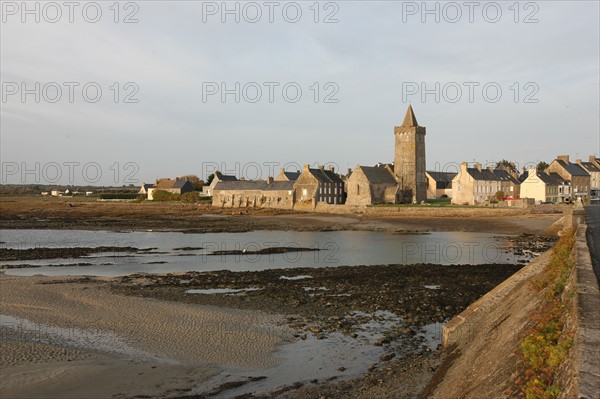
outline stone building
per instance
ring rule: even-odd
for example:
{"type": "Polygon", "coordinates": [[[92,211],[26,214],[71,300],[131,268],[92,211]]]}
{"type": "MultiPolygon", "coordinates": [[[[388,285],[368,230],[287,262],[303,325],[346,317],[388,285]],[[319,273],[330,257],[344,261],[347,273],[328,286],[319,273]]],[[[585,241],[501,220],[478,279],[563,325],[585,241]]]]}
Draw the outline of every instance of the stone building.
{"type": "Polygon", "coordinates": [[[474,168],[469,168],[467,162],[460,163],[460,171],[454,178],[452,182],[452,204],[471,205],[482,204],[496,198],[496,193],[501,190],[501,179],[497,177],[492,168],[482,168],[481,163],[475,163],[474,168]]]}
{"type": "Polygon", "coordinates": [[[287,181],[274,181],[272,177],[265,180],[250,180],[228,181],[221,181],[216,184],[213,190],[212,205],[218,207],[237,207],[241,208],[252,207],[262,207],[292,209],[294,205],[295,201],[294,183],[287,181]]]}
{"type": "Polygon", "coordinates": [[[448,197],[449,199],[452,195],[452,181],[457,174],[452,172],[426,171],[427,187],[427,199],[436,199],[448,197]]]}
{"type": "Polygon", "coordinates": [[[151,187],[147,189],[147,200],[153,200],[153,196],[156,191],[166,191],[175,194],[179,195],[194,191],[194,187],[192,183],[187,180],[183,179],[175,178],[177,179],[160,179],[156,184],[151,187]]]}
{"type": "Polygon", "coordinates": [[[393,170],[389,165],[381,164],[373,167],[357,165],[346,182],[347,199],[345,204],[362,206],[383,203],[394,203],[397,199],[398,187],[393,170]]]}
{"type": "Polygon", "coordinates": [[[556,173],[562,177],[562,178],[571,182],[572,192],[573,197],[584,200],[590,197],[591,179],[590,174],[586,172],[584,168],[575,163],[570,163],[568,155],[559,155],[549,166],[547,169],[547,173],[556,173]]]}
{"type": "Polygon", "coordinates": [[[280,174],[273,180],[278,181],[296,181],[300,175],[300,171],[292,172],[287,171],[283,168],[280,169],[280,174]]]}
{"type": "Polygon", "coordinates": [[[583,162],[580,160],[576,160],[576,163],[586,171],[590,176],[590,193],[591,197],[600,197],[600,160],[593,155],[591,155],[588,162],[583,162]]]}
{"type": "Polygon", "coordinates": [[[394,127],[395,143],[394,172],[399,188],[399,202],[406,203],[419,203],[427,199],[427,184],[426,173],[425,142],[426,128],[418,125],[412,106],[409,106],[402,125],[394,127]]]}
{"type": "Polygon", "coordinates": [[[208,186],[204,186],[203,189],[203,193],[207,196],[212,196],[213,194],[214,187],[220,182],[229,181],[238,181],[237,177],[232,175],[224,175],[217,171],[215,173],[210,185],[208,186]]]}
{"type": "Polygon", "coordinates": [[[517,172],[513,170],[507,170],[503,168],[498,168],[493,171],[496,176],[500,179],[500,190],[504,194],[504,198],[514,198],[512,199],[520,198],[520,185],[521,183],[518,178],[517,172]]]}
{"type": "Polygon", "coordinates": [[[344,204],[346,197],[344,190],[344,183],[340,176],[336,174],[333,166],[326,170],[323,165],[316,169],[312,168],[307,164],[295,182],[294,186],[296,194],[295,198],[297,202],[303,205],[307,205],[316,206],[316,202],[324,202],[330,204],[344,204]]]}

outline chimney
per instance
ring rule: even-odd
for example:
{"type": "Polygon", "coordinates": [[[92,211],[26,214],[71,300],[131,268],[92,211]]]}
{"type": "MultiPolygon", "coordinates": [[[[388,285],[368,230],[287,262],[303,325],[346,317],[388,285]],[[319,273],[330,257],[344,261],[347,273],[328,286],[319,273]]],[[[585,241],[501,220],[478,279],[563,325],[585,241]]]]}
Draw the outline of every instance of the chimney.
{"type": "Polygon", "coordinates": [[[318,169],[319,167],[319,170],[324,171],[324,165],[319,165],[318,169]]]}
{"type": "Polygon", "coordinates": [[[280,175],[284,175],[285,171],[284,167],[283,169],[282,167],[280,170],[280,175]]]}
{"type": "Polygon", "coordinates": [[[274,180],[273,177],[270,176],[266,178],[268,179],[266,180],[267,184],[272,184],[274,180]]]}
{"type": "Polygon", "coordinates": [[[482,167],[481,163],[475,163],[474,166],[480,173],[482,171],[482,167]]]}
{"type": "MultiPolygon", "coordinates": [[[[533,167],[535,168],[530,168],[528,171],[528,177],[533,176],[537,176],[538,170],[537,172],[537,168],[533,167]]],[[[542,173],[544,172],[539,172],[542,173]]]]}
{"type": "Polygon", "coordinates": [[[589,158],[589,162],[592,163],[596,163],[596,156],[594,155],[590,155],[589,158]]]}
{"type": "Polygon", "coordinates": [[[335,168],[333,166],[329,166],[328,170],[332,172],[335,172],[335,168]]]}
{"type": "Polygon", "coordinates": [[[492,173],[494,172],[494,171],[493,167],[489,166],[491,167],[487,167],[487,170],[492,173]]]}
{"type": "Polygon", "coordinates": [[[352,169],[350,168],[348,168],[347,172],[347,176],[350,176],[352,173],[352,169]]]}
{"type": "Polygon", "coordinates": [[[556,159],[559,160],[569,163],[569,155],[558,155],[556,159]]]}
{"type": "Polygon", "coordinates": [[[579,164],[583,163],[582,162],[582,160],[580,159],[576,159],[576,163],[579,164]]]}
{"type": "Polygon", "coordinates": [[[304,164],[304,171],[309,171],[310,165],[308,164],[304,164]]]}

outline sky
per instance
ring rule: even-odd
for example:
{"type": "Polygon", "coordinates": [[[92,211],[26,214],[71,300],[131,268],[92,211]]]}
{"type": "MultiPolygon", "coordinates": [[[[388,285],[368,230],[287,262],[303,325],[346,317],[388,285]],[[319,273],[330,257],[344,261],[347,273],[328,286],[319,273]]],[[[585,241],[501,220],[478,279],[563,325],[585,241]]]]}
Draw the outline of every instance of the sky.
{"type": "Polygon", "coordinates": [[[27,2],[2,0],[0,34],[0,154],[2,167],[0,183],[120,185],[154,181],[158,178],[195,174],[202,178],[216,170],[250,179],[277,174],[282,166],[294,171],[305,164],[334,166],[338,170],[394,161],[394,126],[401,124],[409,103],[413,106],[419,124],[426,127],[427,170],[453,170],[463,161],[491,164],[504,158],[524,167],[568,153],[573,160],[600,154],[600,10],[598,1],[474,2],[328,1],[275,1],[239,2],[165,1],[27,2]]]}

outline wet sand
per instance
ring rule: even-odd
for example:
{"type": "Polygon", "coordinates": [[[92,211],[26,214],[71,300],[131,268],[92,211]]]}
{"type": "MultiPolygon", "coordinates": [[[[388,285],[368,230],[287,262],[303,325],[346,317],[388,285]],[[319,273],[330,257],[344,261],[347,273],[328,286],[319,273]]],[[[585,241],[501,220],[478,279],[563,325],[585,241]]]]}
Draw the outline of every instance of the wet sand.
{"type": "Polygon", "coordinates": [[[35,334],[52,335],[54,326],[69,330],[70,335],[86,334],[90,345],[81,349],[69,348],[71,339],[66,338],[66,345],[42,345],[24,341],[22,334],[31,334],[31,330],[23,332],[14,321],[2,325],[2,361],[0,365],[2,397],[110,397],[115,394],[130,396],[145,392],[158,398],[174,387],[187,391],[196,383],[214,374],[217,370],[210,365],[227,365],[239,367],[267,367],[275,365],[273,353],[279,344],[291,339],[291,332],[282,316],[256,311],[228,309],[139,298],[113,294],[95,285],[48,277],[34,277],[20,278],[1,275],[0,280],[0,314],[20,317],[40,324],[33,328],[35,334]]]}

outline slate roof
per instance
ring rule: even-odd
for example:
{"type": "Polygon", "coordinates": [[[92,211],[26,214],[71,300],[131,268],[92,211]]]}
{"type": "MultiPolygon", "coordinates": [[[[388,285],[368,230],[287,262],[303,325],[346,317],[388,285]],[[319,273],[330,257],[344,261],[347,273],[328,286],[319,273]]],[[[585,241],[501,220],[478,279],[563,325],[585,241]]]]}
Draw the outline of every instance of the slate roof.
{"type": "Polygon", "coordinates": [[[600,172],[600,168],[599,168],[594,164],[590,162],[582,162],[581,164],[586,171],[589,172],[600,172]]]}
{"type": "Polygon", "coordinates": [[[332,183],[343,183],[343,180],[336,173],[329,170],[313,169],[312,168],[308,170],[311,174],[321,182],[332,183]]]}
{"type": "Polygon", "coordinates": [[[494,173],[501,181],[509,181],[513,183],[514,184],[520,184],[520,183],[519,179],[514,178],[508,171],[501,169],[496,169],[495,168],[494,173]]]}
{"type": "Polygon", "coordinates": [[[493,181],[498,181],[502,180],[498,177],[491,171],[486,168],[482,168],[481,172],[479,169],[475,168],[467,168],[467,172],[472,176],[474,180],[493,181]]]}
{"type": "Polygon", "coordinates": [[[559,185],[570,185],[570,182],[564,179],[559,175],[556,173],[550,173],[550,174],[543,172],[539,172],[538,170],[537,175],[537,177],[543,182],[548,185],[558,186],[559,185]]]}
{"type": "Polygon", "coordinates": [[[294,189],[294,182],[288,181],[274,181],[269,184],[263,180],[238,180],[236,181],[227,181],[223,182],[219,181],[214,188],[215,191],[234,191],[249,190],[268,191],[285,190],[289,191],[294,189]]]}
{"type": "Polygon", "coordinates": [[[300,172],[284,172],[284,174],[290,181],[294,181],[297,180],[300,175],[300,172]]]}
{"type": "Polygon", "coordinates": [[[363,172],[370,183],[379,184],[391,184],[396,185],[397,183],[393,175],[384,165],[380,166],[359,166],[363,172]]]}
{"type": "Polygon", "coordinates": [[[567,172],[573,176],[589,176],[589,175],[582,167],[577,164],[572,163],[570,162],[566,162],[562,160],[556,159],[555,162],[556,162],[564,168],[567,172]]]}
{"type": "Polygon", "coordinates": [[[181,189],[185,187],[183,186],[189,185],[193,187],[193,186],[189,181],[184,179],[179,179],[181,180],[177,180],[173,183],[171,188],[176,189],[181,189]]]}
{"type": "Polygon", "coordinates": [[[218,181],[213,190],[264,190],[267,185],[266,181],[262,180],[238,180],[234,181],[218,181]]]}
{"type": "Polygon", "coordinates": [[[221,181],[238,181],[237,177],[233,175],[227,175],[219,174],[218,176],[218,180],[221,181]]]}
{"type": "Polygon", "coordinates": [[[268,191],[282,190],[282,191],[286,190],[289,191],[294,189],[294,181],[274,181],[270,184],[266,185],[265,190],[268,191]]]}
{"type": "Polygon", "coordinates": [[[458,174],[456,173],[447,172],[431,171],[425,171],[436,183],[436,189],[448,189],[452,187],[452,182],[453,178],[458,174]]]}

